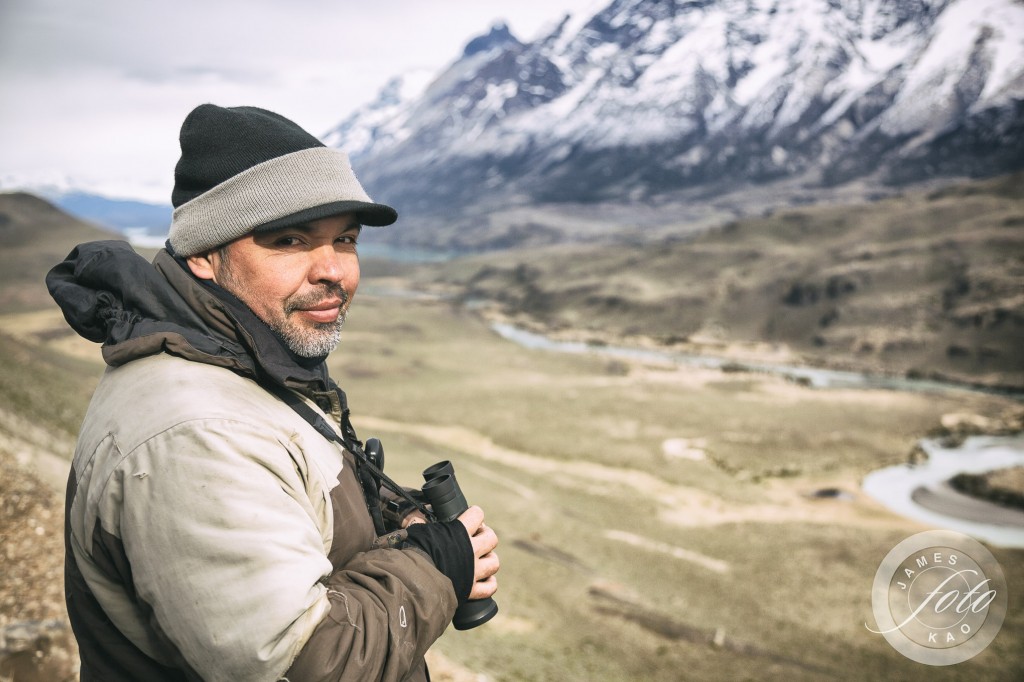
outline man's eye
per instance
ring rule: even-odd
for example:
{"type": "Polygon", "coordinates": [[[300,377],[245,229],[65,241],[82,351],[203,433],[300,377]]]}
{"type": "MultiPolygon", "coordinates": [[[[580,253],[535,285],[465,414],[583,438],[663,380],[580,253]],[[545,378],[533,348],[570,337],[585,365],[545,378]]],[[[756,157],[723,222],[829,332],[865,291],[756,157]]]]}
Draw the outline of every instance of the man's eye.
{"type": "Polygon", "coordinates": [[[277,245],[286,247],[289,246],[293,246],[298,243],[298,239],[294,237],[282,237],[275,241],[277,245]]]}
{"type": "Polygon", "coordinates": [[[357,235],[344,235],[337,239],[338,243],[351,245],[355,245],[357,242],[357,235]]]}

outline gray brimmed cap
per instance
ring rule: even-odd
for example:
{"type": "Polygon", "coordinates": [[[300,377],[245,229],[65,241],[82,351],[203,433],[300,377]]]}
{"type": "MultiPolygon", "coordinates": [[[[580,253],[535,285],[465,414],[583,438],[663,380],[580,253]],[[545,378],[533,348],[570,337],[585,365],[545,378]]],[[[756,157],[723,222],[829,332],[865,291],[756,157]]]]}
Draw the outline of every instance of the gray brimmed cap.
{"type": "Polygon", "coordinates": [[[277,229],[352,211],[362,225],[387,226],[398,218],[393,207],[373,202],[358,181],[345,152],[328,147],[284,116],[256,107],[222,107],[203,103],[186,117],[180,132],[181,156],[176,166],[172,202],[174,209],[169,240],[177,255],[188,256],[208,251],[254,231],[277,229]]]}

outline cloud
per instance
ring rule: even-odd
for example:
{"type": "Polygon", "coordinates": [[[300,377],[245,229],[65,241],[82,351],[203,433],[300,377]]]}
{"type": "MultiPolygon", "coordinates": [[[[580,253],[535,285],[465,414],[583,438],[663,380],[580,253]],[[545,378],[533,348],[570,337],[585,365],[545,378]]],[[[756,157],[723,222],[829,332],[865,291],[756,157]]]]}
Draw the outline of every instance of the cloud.
{"type": "Polygon", "coordinates": [[[515,4],[497,0],[377,0],[373,2],[340,2],[333,0],[178,0],[174,2],[141,2],[137,0],[0,0],[0,173],[0,177],[67,176],[88,187],[116,187],[149,198],[169,188],[176,159],[178,126],[190,109],[203,101],[230,105],[252,104],[280,112],[319,136],[372,98],[391,77],[415,69],[438,70],[459,56],[465,43],[503,18],[522,39],[530,39],[538,27],[558,19],[565,8],[592,4],[593,0],[524,0],[515,4]]]}
{"type": "Polygon", "coordinates": [[[239,67],[230,67],[226,68],[215,65],[200,64],[167,66],[157,65],[125,69],[123,75],[127,80],[159,85],[175,83],[186,85],[206,82],[233,83],[248,86],[270,86],[279,80],[279,75],[273,71],[239,67]]]}

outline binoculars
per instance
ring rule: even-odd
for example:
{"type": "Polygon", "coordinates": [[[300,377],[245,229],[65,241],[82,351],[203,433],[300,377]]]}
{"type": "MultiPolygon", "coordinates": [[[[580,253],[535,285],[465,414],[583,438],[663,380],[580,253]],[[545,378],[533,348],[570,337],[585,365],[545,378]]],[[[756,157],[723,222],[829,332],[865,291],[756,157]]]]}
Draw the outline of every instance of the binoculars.
{"type": "MultiPolygon", "coordinates": [[[[425,482],[422,488],[422,492],[438,521],[445,522],[456,520],[469,506],[457,482],[452,465],[449,461],[442,461],[426,469],[423,473],[425,482]]],[[[457,609],[452,622],[456,630],[466,630],[474,628],[487,622],[497,613],[498,607],[492,598],[488,597],[483,599],[467,601],[457,609]]]]}

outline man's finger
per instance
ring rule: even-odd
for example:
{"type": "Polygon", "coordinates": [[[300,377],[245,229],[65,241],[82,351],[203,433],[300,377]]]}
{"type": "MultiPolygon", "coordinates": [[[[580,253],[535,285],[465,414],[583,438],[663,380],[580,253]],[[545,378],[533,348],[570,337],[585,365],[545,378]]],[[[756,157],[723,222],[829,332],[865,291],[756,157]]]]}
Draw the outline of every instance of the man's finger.
{"type": "Polygon", "coordinates": [[[498,539],[496,533],[488,527],[485,530],[479,531],[471,537],[471,543],[476,557],[481,557],[493,551],[498,546],[498,539]]]}
{"type": "Polygon", "coordinates": [[[484,511],[478,506],[470,506],[466,511],[461,514],[458,518],[467,529],[468,533],[472,536],[476,534],[484,520],[484,511]]]}
{"type": "Polygon", "coordinates": [[[494,575],[484,580],[474,583],[469,598],[470,600],[481,599],[492,596],[497,590],[498,586],[497,580],[494,575]]]}

